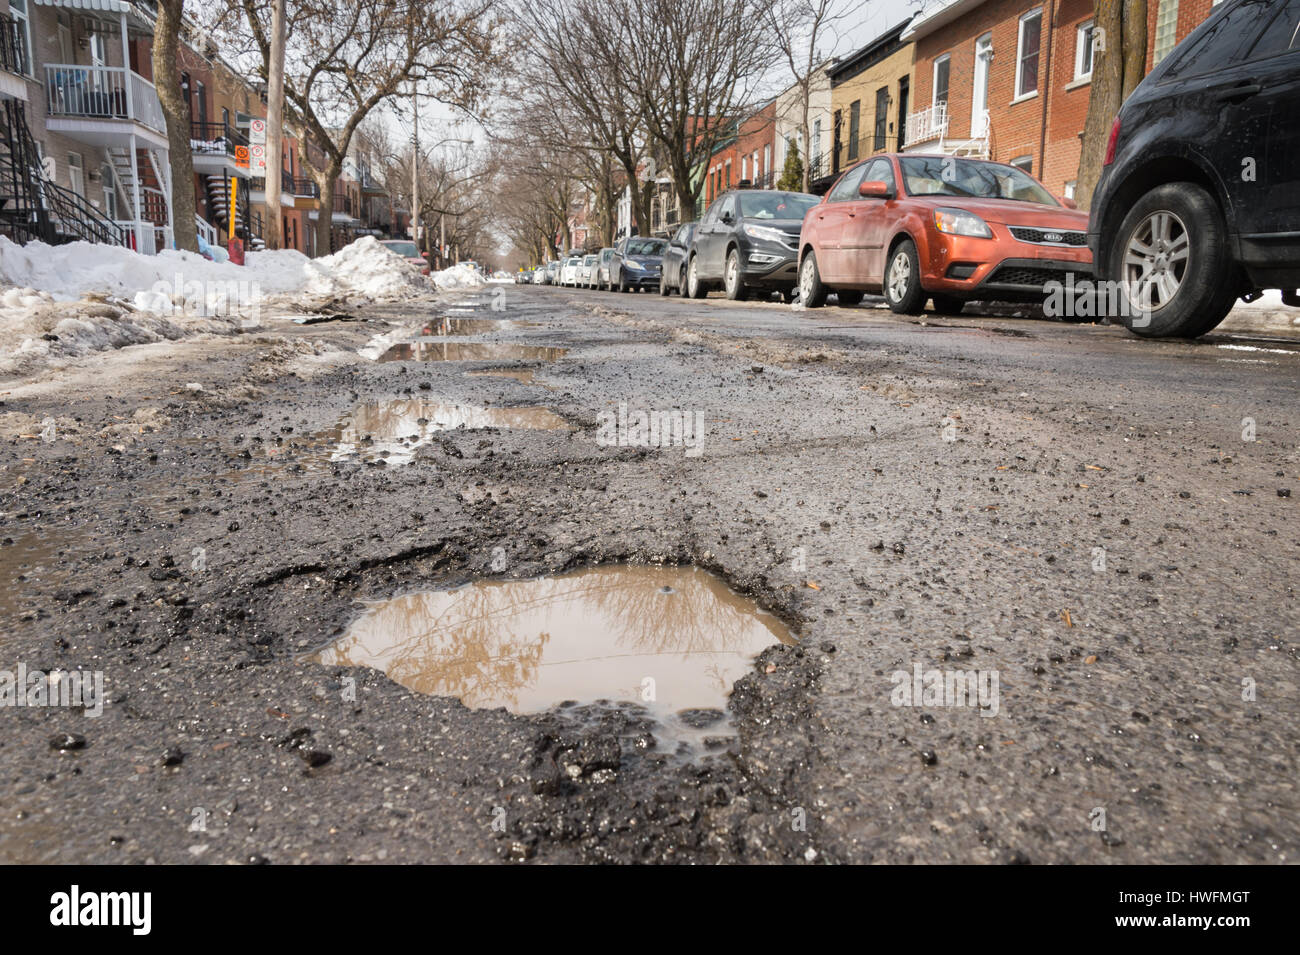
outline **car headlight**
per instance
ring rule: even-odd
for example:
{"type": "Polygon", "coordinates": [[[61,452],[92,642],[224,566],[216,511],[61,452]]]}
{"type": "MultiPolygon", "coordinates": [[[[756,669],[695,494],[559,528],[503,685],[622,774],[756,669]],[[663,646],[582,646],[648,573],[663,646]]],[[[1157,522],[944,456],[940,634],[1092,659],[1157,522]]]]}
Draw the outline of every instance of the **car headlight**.
{"type": "Polygon", "coordinates": [[[784,244],[788,242],[789,238],[787,234],[776,228],[746,224],[743,231],[752,238],[784,244]]]}
{"type": "Polygon", "coordinates": [[[643,270],[643,266],[635,261],[629,260],[625,260],[623,264],[626,267],[631,270],[643,270]]]}
{"type": "Polygon", "coordinates": [[[978,216],[965,210],[953,208],[937,208],[934,212],[935,227],[942,233],[953,235],[986,238],[992,238],[992,233],[987,224],[978,216]]]}

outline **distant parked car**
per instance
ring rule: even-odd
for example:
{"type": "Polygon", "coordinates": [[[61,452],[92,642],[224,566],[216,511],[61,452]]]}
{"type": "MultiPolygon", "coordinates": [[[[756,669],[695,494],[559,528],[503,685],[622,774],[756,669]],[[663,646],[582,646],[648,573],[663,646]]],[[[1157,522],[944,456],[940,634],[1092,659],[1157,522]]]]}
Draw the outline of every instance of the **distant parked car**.
{"type": "Polygon", "coordinates": [[[662,258],[662,266],[660,286],[661,295],[667,296],[674,288],[684,297],[686,285],[687,256],[697,223],[692,222],[683,224],[677,229],[669,240],[662,258]]]}
{"type": "Polygon", "coordinates": [[[380,244],[394,253],[403,257],[407,262],[420,269],[421,274],[428,275],[431,270],[429,262],[421,255],[415,242],[407,240],[389,239],[391,240],[380,240],[380,244]]]}
{"type": "Polygon", "coordinates": [[[1142,337],[1198,337],[1219,326],[1239,297],[1279,288],[1285,305],[1300,306],[1300,54],[1300,5],[1292,0],[1244,0],[1216,5],[1205,21],[1160,62],[1124,102],[1112,127],[1101,176],[1092,197],[1088,239],[1101,280],[1124,295],[1119,315],[1109,315],[1142,337]]]}
{"type": "Polygon", "coordinates": [[[602,290],[612,290],[611,271],[610,267],[615,255],[615,249],[611,247],[601,248],[599,255],[595,287],[602,290]]]}
{"type": "Polygon", "coordinates": [[[1036,179],[1013,165],[941,155],[893,154],[874,157],[847,170],[805,218],[801,241],[800,299],[808,307],[822,306],[829,292],[837,292],[841,304],[857,304],[865,291],[883,291],[888,306],[899,314],[920,314],[930,298],[939,312],[958,313],[969,299],[1044,301],[1049,282],[1071,285],[1070,273],[1080,281],[1091,278],[1091,255],[1086,246],[1087,215],[1060,202],[1036,179]]]}
{"type": "Polygon", "coordinates": [[[778,191],[738,189],[725,192],[712,203],[696,229],[687,262],[687,294],[693,298],[703,298],[711,288],[721,287],[731,300],[744,300],[754,288],[780,292],[791,301],[797,281],[797,264],[800,236],[805,213],[820,201],[811,194],[778,191]]]}
{"type": "Polygon", "coordinates": [[[570,256],[564,262],[561,272],[561,280],[560,284],[563,286],[576,287],[578,281],[578,277],[582,264],[582,258],[577,256],[570,256]]]}
{"type": "Polygon", "coordinates": [[[632,236],[620,241],[615,248],[615,254],[611,261],[611,283],[621,292],[659,287],[663,254],[667,247],[666,239],[652,237],[632,236]]]}
{"type": "Polygon", "coordinates": [[[562,267],[562,263],[558,260],[553,260],[547,264],[544,284],[551,285],[556,285],[560,284],[560,274],[562,267]]]}
{"type": "Polygon", "coordinates": [[[590,288],[593,284],[593,279],[598,261],[598,255],[594,254],[588,254],[583,256],[579,274],[578,284],[582,287],[590,288]]]}

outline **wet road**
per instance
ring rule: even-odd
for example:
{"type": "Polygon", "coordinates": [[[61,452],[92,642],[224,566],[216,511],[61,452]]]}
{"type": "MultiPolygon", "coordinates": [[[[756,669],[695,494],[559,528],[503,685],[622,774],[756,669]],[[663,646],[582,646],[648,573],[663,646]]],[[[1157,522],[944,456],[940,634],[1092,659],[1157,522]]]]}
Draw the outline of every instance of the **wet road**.
{"type": "Polygon", "coordinates": [[[2,385],[5,666],[102,670],[109,702],[99,718],[56,707],[9,707],[0,739],[0,857],[15,860],[315,863],[319,861],[1290,862],[1299,850],[1297,626],[1300,344],[1217,336],[1195,344],[1138,342],[1119,329],[1008,317],[896,316],[872,307],[796,310],[780,305],[508,286],[433,308],[362,310],[366,322],[270,327],[256,336],[125,350],[33,384],[2,385]],[[730,696],[736,739],[701,756],[674,758],[642,710],[600,703],[527,716],[413,692],[373,670],[320,663],[319,651],[344,635],[370,602],[485,578],[526,580],[604,563],[692,563],[712,571],[789,626],[800,642],[767,649],[730,696]],[[445,317],[472,318],[450,342],[401,347],[445,317]],[[494,429],[532,405],[545,424],[494,429]],[[382,422],[415,418],[415,429],[385,436],[382,422]],[[59,752],[51,737],[80,734],[80,747],[59,752]],[[56,440],[24,437],[53,418],[56,440]],[[639,414],[662,426],[640,434],[639,414]]]}

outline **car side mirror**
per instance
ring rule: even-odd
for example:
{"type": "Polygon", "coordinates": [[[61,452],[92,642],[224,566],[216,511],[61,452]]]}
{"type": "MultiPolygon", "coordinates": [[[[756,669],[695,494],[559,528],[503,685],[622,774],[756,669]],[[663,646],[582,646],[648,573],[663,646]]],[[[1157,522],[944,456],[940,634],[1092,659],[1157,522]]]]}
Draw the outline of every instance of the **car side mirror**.
{"type": "Polygon", "coordinates": [[[1060,201],[1067,209],[1078,210],[1078,205],[1074,199],[1067,197],[1061,197],[1060,201]]]}
{"type": "Polygon", "coordinates": [[[730,225],[734,223],[734,218],[731,213],[725,212],[720,215],[720,221],[725,224],[730,225]]]}
{"type": "Polygon", "coordinates": [[[886,182],[872,180],[874,181],[865,181],[859,185],[859,195],[864,198],[872,198],[887,199],[891,197],[891,191],[889,186],[886,182]]]}

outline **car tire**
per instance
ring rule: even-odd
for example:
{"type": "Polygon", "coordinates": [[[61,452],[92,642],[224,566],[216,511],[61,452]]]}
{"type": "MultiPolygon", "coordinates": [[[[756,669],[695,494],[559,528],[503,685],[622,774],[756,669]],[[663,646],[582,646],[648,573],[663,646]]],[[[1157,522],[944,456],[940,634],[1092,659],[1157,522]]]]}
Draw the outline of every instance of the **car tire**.
{"type": "Polygon", "coordinates": [[[687,297],[694,299],[703,299],[707,294],[707,290],[699,278],[698,273],[697,257],[692,256],[688,262],[687,271],[687,297]]]}
{"type": "Polygon", "coordinates": [[[680,297],[687,297],[687,277],[685,264],[679,272],[677,291],[680,297]]]}
{"type": "Polygon", "coordinates": [[[659,292],[662,297],[666,297],[669,296],[671,290],[667,283],[668,283],[666,270],[661,272],[659,287],[659,292]]]}
{"type": "Polygon", "coordinates": [[[919,260],[915,243],[909,238],[903,240],[895,246],[888,259],[883,282],[885,299],[891,310],[897,314],[916,315],[923,312],[927,296],[921,286],[919,260]]]}
{"type": "Polygon", "coordinates": [[[933,308],[936,313],[951,315],[960,315],[964,306],[965,300],[956,296],[938,295],[931,296],[931,301],[933,308]]]}
{"type": "Polygon", "coordinates": [[[1144,297],[1135,302],[1128,294],[1128,285],[1156,269],[1161,278],[1139,287],[1158,301],[1148,314],[1107,316],[1141,338],[1195,338],[1207,333],[1223,321],[1241,292],[1241,273],[1229,254],[1226,227],[1216,202],[1207,191],[1195,183],[1181,182],[1160,185],[1138,198],[1124,218],[1109,251],[1105,277],[1118,284],[1131,313],[1142,305],[1144,297]]]}
{"type": "MultiPolygon", "coordinates": [[[[814,251],[810,248],[805,254],[800,264],[799,273],[799,295],[803,305],[809,308],[819,308],[825,304],[829,289],[821,282],[819,269],[814,251]]],[[[793,295],[786,295],[787,301],[793,301],[793,295]]]]}
{"type": "Polygon", "coordinates": [[[618,291],[621,293],[625,293],[628,291],[628,287],[625,275],[620,268],[618,284],[618,291]]]}
{"type": "Polygon", "coordinates": [[[841,290],[836,293],[838,302],[842,306],[853,306],[860,305],[863,300],[865,292],[859,290],[841,290]]]}
{"type": "Polygon", "coordinates": [[[748,290],[744,283],[740,268],[739,250],[733,248],[728,252],[724,268],[724,287],[727,299],[735,301],[743,301],[748,298],[748,290]]]}

